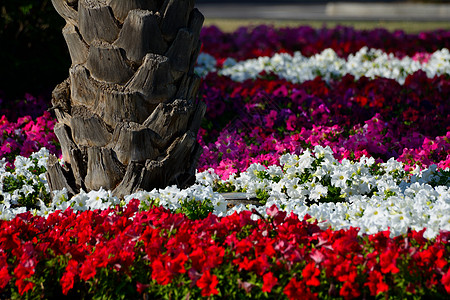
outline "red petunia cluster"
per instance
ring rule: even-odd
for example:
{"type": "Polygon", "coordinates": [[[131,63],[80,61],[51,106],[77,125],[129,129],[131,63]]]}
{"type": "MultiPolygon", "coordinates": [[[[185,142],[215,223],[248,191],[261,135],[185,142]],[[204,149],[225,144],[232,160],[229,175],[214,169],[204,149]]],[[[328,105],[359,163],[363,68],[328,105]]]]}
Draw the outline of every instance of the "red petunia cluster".
{"type": "Polygon", "coordinates": [[[347,299],[374,296],[382,294],[401,298],[413,295],[450,295],[449,242],[450,232],[443,232],[433,241],[423,238],[423,232],[410,231],[407,235],[391,238],[388,231],[368,236],[359,236],[356,227],[345,230],[323,230],[316,224],[308,221],[308,216],[301,220],[294,214],[288,215],[274,206],[268,210],[269,219],[254,219],[250,210],[224,217],[209,215],[206,219],[193,221],[160,207],[145,211],[138,211],[139,200],[132,200],[126,208],[90,211],[75,213],[71,210],[58,211],[45,218],[33,216],[29,213],[20,214],[12,221],[0,221],[0,288],[4,291],[16,292],[22,296],[32,294],[46,298],[58,295],[97,295],[122,292],[133,298],[145,293],[151,296],[160,297],[173,293],[174,288],[194,297],[207,297],[216,295],[224,298],[251,293],[252,297],[267,295],[292,299],[315,299],[326,295],[343,297],[347,299]],[[108,290],[100,283],[107,282],[108,290]]]}

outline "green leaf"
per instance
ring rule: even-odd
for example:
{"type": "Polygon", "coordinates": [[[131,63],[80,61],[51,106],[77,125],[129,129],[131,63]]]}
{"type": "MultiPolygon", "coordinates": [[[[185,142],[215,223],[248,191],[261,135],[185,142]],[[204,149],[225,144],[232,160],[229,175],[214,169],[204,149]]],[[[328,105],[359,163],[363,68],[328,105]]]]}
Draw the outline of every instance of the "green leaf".
{"type": "Polygon", "coordinates": [[[33,5],[34,4],[29,3],[31,4],[20,6],[19,8],[23,15],[29,15],[32,9],[33,5]]]}

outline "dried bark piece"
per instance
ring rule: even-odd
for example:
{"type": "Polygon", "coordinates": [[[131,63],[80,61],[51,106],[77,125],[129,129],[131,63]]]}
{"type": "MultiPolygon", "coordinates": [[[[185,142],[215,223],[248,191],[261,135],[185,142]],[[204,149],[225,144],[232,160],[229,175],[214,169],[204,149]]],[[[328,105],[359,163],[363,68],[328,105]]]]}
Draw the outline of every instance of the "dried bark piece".
{"type": "Polygon", "coordinates": [[[186,173],[190,168],[191,162],[190,158],[193,150],[196,144],[196,140],[195,135],[189,131],[182,136],[176,139],[167,150],[165,157],[159,161],[151,160],[153,161],[148,160],[146,164],[146,171],[142,181],[143,187],[160,188],[172,184],[176,184],[181,187],[186,179],[186,173]]]}
{"type": "Polygon", "coordinates": [[[124,196],[129,195],[137,191],[142,190],[142,183],[143,175],[145,172],[144,165],[140,163],[131,161],[128,165],[123,179],[113,191],[113,193],[116,197],[123,198],[124,196]]]}
{"type": "Polygon", "coordinates": [[[188,173],[192,168],[192,162],[194,166],[199,155],[196,153],[192,156],[192,150],[195,149],[196,141],[195,136],[192,132],[188,132],[176,139],[168,149],[164,157],[157,160],[147,160],[145,164],[135,162],[131,162],[128,166],[127,170],[123,179],[112,193],[118,197],[122,197],[141,190],[150,190],[154,188],[160,188],[172,184],[177,184],[181,186],[188,181],[192,181],[192,174],[188,173]],[[189,159],[191,156],[195,159],[189,159]]]}
{"type": "Polygon", "coordinates": [[[186,99],[190,100],[195,98],[197,94],[199,87],[200,87],[201,79],[198,75],[194,74],[189,78],[191,79],[187,96],[186,95],[186,99]]]}
{"type": "Polygon", "coordinates": [[[191,60],[188,73],[191,75],[195,74],[194,73],[195,64],[196,64],[199,54],[201,50],[201,45],[203,44],[199,41],[197,41],[197,44],[193,51],[192,50],[191,60]]]}
{"type": "Polygon", "coordinates": [[[102,119],[109,127],[114,128],[117,123],[126,121],[140,123],[144,122],[155,108],[157,104],[148,103],[139,92],[126,90],[123,87],[113,84],[102,83],[92,78],[88,77],[88,71],[82,66],[78,65],[71,68],[70,74],[71,80],[71,100],[73,106],[84,106],[88,108],[102,119]]]}
{"type": "Polygon", "coordinates": [[[109,44],[96,42],[90,47],[86,65],[87,69],[89,70],[92,77],[100,81],[122,84],[127,82],[132,77],[134,73],[133,69],[127,64],[121,49],[115,46],[109,44]]]}
{"type": "Polygon", "coordinates": [[[64,162],[70,162],[70,150],[73,149],[77,148],[75,144],[72,140],[70,136],[71,136],[70,129],[71,128],[66,125],[61,123],[57,123],[54,127],[54,132],[58,139],[61,145],[61,149],[64,162]]]}
{"type": "Polygon", "coordinates": [[[113,153],[111,149],[94,147],[89,147],[87,150],[88,161],[87,166],[87,174],[85,180],[85,184],[87,189],[92,190],[97,190],[103,187],[105,189],[113,190],[121,180],[124,174],[124,169],[117,160],[113,157],[113,153]]]}
{"type": "Polygon", "coordinates": [[[112,9],[115,17],[116,18],[123,23],[130,11],[137,9],[141,9],[156,12],[157,8],[155,1],[143,0],[108,0],[107,3],[112,9]]]}
{"type": "Polygon", "coordinates": [[[194,132],[198,132],[198,129],[199,131],[201,125],[202,119],[206,111],[207,107],[206,103],[199,101],[196,104],[195,112],[194,113],[191,118],[191,124],[189,128],[190,131],[194,132]]]}
{"type": "Polygon", "coordinates": [[[190,75],[186,73],[180,82],[180,84],[177,92],[176,97],[177,98],[181,99],[194,100],[195,97],[200,86],[201,80],[199,76],[195,74],[190,74],[190,75]]]}
{"type": "Polygon", "coordinates": [[[70,68],[69,72],[70,80],[70,98],[72,106],[85,106],[89,108],[92,108],[96,106],[99,96],[99,87],[98,82],[91,79],[88,71],[85,66],[81,65],[75,65],[70,68]]]}
{"type": "Polygon", "coordinates": [[[46,175],[49,186],[52,191],[61,190],[66,188],[69,195],[75,195],[77,190],[74,186],[74,181],[69,179],[71,179],[71,175],[70,170],[64,170],[59,163],[58,159],[54,155],[50,155],[48,159],[47,166],[47,171],[46,175]]]}
{"type": "Polygon", "coordinates": [[[169,49],[165,54],[169,59],[173,70],[180,72],[181,74],[186,73],[189,69],[193,40],[193,34],[186,29],[180,29],[177,34],[175,39],[169,49]]]}
{"type": "Polygon", "coordinates": [[[194,8],[191,13],[190,16],[188,26],[189,30],[193,35],[193,41],[199,41],[201,31],[204,21],[205,18],[201,12],[196,8],[194,8]]]}
{"type": "Polygon", "coordinates": [[[70,107],[70,78],[68,78],[56,86],[52,92],[52,97],[51,101],[53,106],[52,109],[57,109],[65,111],[70,113],[71,108],[70,107]]]}
{"type": "Polygon", "coordinates": [[[105,41],[110,43],[114,42],[118,35],[120,30],[113,15],[111,8],[107,6],[105,1],[97,0],[81,0],[78,2],[79,26],[81,35],[86,43],[90,44],[95,40],[105,41]]]}
{"type": "Polygon", "coordinates": [[[185,130],[194,111],[194,105],[190,101],[178,99],[170,103],[160,103],[153,112],[142,125],[154,131],[166,141],[172,139],[173,135],[178,135],[185,130]]]}
{"type": "Polygon", "coordinates": [[[99,97],[97,106],[92,110],[98,115],[110,126],[113,128],[120,122],[131,122],[142,123],[154,109],[156,105],[147,102],[140,93],[128,91],[124,92],[101,87],[99,91],[99,97]]]}
{"type": "Polygon", "coordinates": [[[126,18],[119,36],[114,45],[125,50],[127,58],[133,62],[141,64],[144,57],[147,53],[163,54],[167,50],[167,45],[162,37],[158,24],[158,17],[151,12],[146,10],[133,10],[129,12],[127,19],[126,18]]]}
{"type": "Polygon", "coordinates": [[[173,82],[173,80],[170,74],[170,65],[167,57],[155,54],[147,54],[144,59],[144,62],[135,74],[125,86],[125,90],[133,92],[140,92],[149,103],[159,103],[170,99],[176,94],[176,88],[173,82]]]}
{"type": "Polygon", "coordinates": [[[69,50],[70,58],[71,56],[72,65],[85,63],[87,59],[89,50],[88,46],[82,39],[77,29],[74,25],[67,23],[63,29],[63,35],[69,50]]]}
{"type": "Polygon", "coordinates": [[[161,31],[166,40],[170,42],[174,39],[179,29],[187,27],[190,13],[194,7],[194,0],[166,0],[161,8],[162,19],[161,24],[161,31]]]}
{"type": "Polygon", "coordinates": [[[68,4],[65,0],[52,0],[52,3],[55,9],[66,21],[66,22],[76,26],[78,23],[78,15],[77,11],[70,6],[68,4]]]}
{"type": "Polygon", "coordinates": [[[112,131],[101,118],[94,114],[89,110],[85,107],[81,106],[77,106],[72,109],[72,116],[70,126],[72,130],[72,136],[73,140],[76,144],[80,146],[95,147],[99,147],[107,145],[111,139],[112,135],[112,131]]]}
{"type": "Polygon", "coordinates": [[[86,175],[86,168],[85,159],[81,151],[73,141],[71,138],[71,132],[70,127],[61,123],[57,123],[54,128],[54,131],[61,145],[63,160],[68,163],[69,163],[72,169],[75,181],[75,183],[78,188],[84,188],[83,180],[86,175]]]}
{"type": "Polygon", "coordinates": [[[144,163],[147,159],[154,159],[161,154],[159,150],[161,146],[161,138],[154,131],[139,124],[131,122],[122,122],[116,126],[110,144],[118,159],[122,164],[126,165],[133,161],[144,163]]]}

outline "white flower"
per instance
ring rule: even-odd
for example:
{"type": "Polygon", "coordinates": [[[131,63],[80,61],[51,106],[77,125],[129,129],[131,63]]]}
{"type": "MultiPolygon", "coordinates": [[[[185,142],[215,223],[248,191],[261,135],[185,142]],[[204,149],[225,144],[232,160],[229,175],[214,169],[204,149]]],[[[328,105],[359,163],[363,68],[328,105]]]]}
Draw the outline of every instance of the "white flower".
{"type": "Polygon", "coordinates": [[[347,187],[347,179],[348,181],[350,176],[349,172],[342,168],[339,168],[334,171],[331,177],[331,184],[336,187],[343,189],[347,187]]]}
{"type": "Polygon", "coordinates": [[[49,150],[45,148],[41,148],[38,152],[32,153],[30,157],[33,159],[37,159],[38,160],[37,165],[39,167],[45,167],[47,166],[47,162],[50,154],[49,150]]]}
{"type": "MultiPolygon", "coordinates": [[[[61,202],[59,205],[63,207],[66,206],[72,206],[72,208],[76,211],[85,211],[89,209],[88,204],[87,204],[90,199],[89,195],[81,189],[80,193],[79,193],[71,198],[70,201],[65,202],[61,202]]],[[[95,199],[92,199],[91,202],[95,201],[95,199]]]]}
{"type": "Polygon", "coordinates": [[[312,183],[310,186],[310,191],[309,198],[312,200],[318,200],[322,197],[326,197],[328,192],[328,188],[318,183],[312,183]]]}
{"type": "Polygon", "coordinates": [[[25,196],[25,197],[35,192],[34,187],[30,185],[23,185],[21,189],[19,189],[19,192],[24,194],[25,196]]]}
{"type": "Polygon", "coordinates": [[[196,175],[196,182],[205,186],[211,186],[215,183],[213,182],[220,180],[220,177],[213,171],[215,170],[211,168],[207,170],[202,172],[197,172],[196,175]]]}
{"type": "Polygon", "coordinates": [[[0,204],[0,220],[11,220],[15,215],[12,211],[10,207],[10,205],[1,203],[3,204],[0,204]]]}
{"type": "Polygon", "coordinates": [[[33,161],[28,158],[20,156],[17,156],[15,159],[14,164],[16,168],[16,171],[20,171],[18,172],[23,173],[27,172],[28,168],[32,167],[33,165],[33,161]]]}

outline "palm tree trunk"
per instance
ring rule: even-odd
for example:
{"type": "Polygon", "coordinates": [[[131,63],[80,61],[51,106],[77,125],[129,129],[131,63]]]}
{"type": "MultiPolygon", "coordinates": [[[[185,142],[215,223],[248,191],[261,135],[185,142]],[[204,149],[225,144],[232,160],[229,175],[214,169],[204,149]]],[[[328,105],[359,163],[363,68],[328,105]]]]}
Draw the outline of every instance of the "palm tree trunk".
{"type": "Polygon", "coordinates": [[[148,190],[174,184],[182,187],[194,183],[197,160],[202,150],[195,139],[206,108],[205,103],[195,101],[200,79],[194,72],[194,65],[200,50],[199,34],[205,17],[194,6],[194,0],[52,0],[55,9],[67,21],[63,31],[72,62],[68,78],[56,87],[52,95],[52,102],[58,122],[54,130],[61,144],[64,166],[54,157],[49,160],[47,177],[51,190],[59,190],[65,187],[70,194],[77,194],[81,189],[88,191],[103,188],[111,190],[120,197],[139,190],[148,190]]]}

